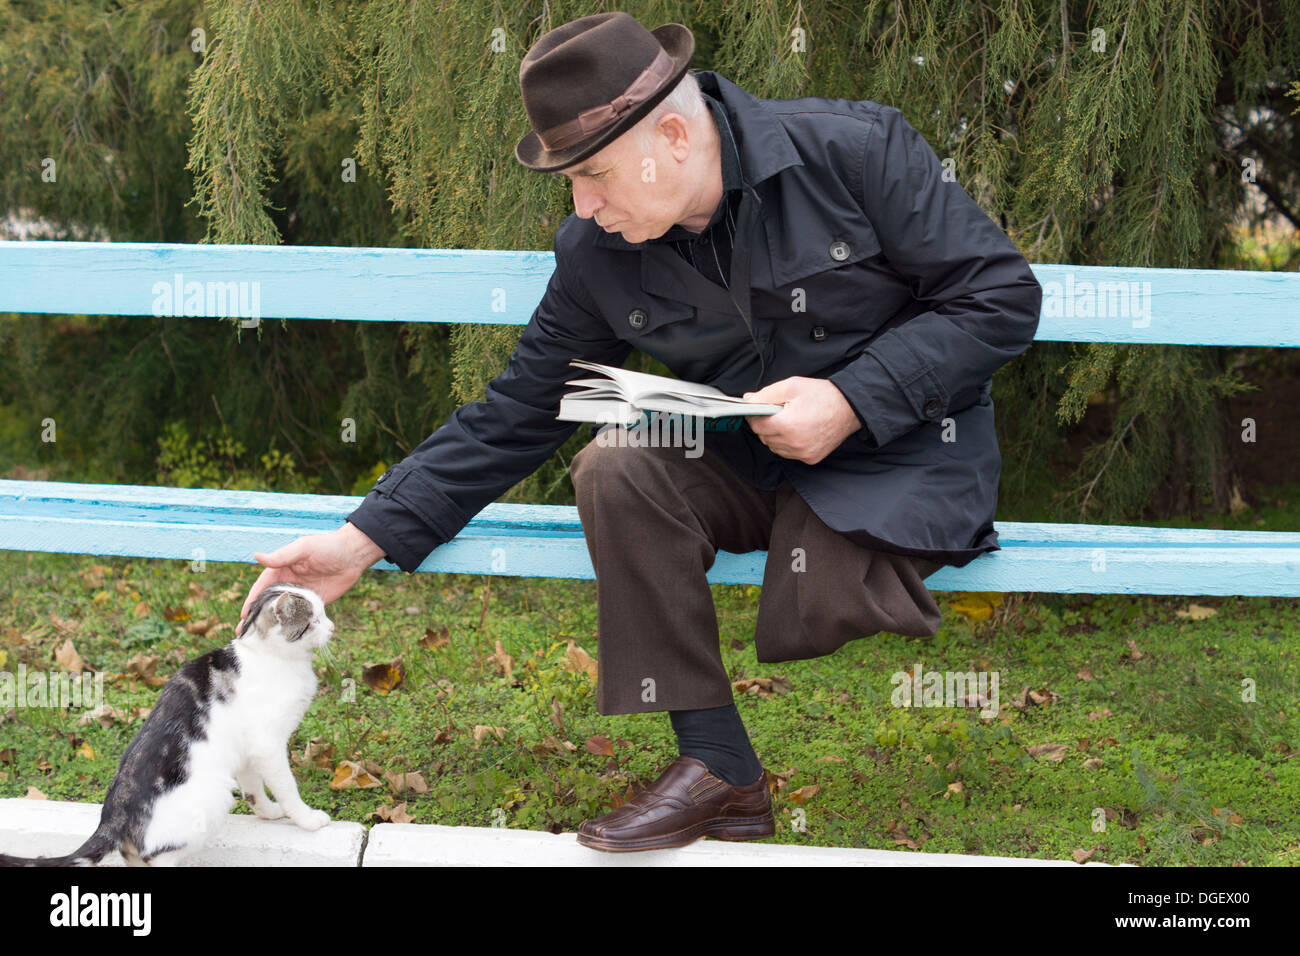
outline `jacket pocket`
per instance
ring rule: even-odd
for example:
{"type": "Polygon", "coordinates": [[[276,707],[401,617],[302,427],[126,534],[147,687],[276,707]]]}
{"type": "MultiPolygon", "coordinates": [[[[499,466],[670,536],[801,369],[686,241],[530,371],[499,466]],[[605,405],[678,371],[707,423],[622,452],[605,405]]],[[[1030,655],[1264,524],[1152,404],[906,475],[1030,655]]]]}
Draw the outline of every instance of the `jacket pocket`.
{"type": "Polygon", "coordinates": [[[639,347],[639,343],[653,340],[658,332],[664,328],[696,317],[696,307],[682,302],[672,302],[647,295],[637,299],[629,299],[615,311],[609,312],[609,320],[616,335],[639,347]]]}
{"type": "Polygon", "coordinates": [[[765,216],[763,220],[774,284],[777,288],[796,284],[811,277],[837,270],[844,270],[881,253],[882,248],[874,228],[864,215],[816,217],[803,210],[794,211],[794,228],[790,227],[790,219],[783,222],[772,216],[765,216]]]}

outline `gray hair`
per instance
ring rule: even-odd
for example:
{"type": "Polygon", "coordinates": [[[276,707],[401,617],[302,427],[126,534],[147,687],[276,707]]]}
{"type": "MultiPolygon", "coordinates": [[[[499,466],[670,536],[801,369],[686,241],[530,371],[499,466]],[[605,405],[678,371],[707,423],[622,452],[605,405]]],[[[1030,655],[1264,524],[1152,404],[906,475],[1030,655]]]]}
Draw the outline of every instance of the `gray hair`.
{"type": "Polygon", "coordinates": [[[669,94],[633,127],[640,148],[648,153],[653,147],[656,123],[664,115],[671,112],[680,114],[689,119],[699,114],[705,107],[702,91],[694,74],[688,71],[682,77],[669,94]]]}

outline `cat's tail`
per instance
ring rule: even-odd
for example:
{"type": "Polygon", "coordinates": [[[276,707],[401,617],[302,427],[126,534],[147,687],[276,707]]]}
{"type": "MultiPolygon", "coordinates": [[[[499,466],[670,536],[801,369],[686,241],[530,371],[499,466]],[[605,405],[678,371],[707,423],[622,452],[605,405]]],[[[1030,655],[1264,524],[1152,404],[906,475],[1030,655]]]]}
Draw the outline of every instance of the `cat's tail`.
{"type": "Polygon", "coordinates": [[[74,852],[61,857],[39,857],[33,858],[19,857],[0,854],[0,867],[45,867],[88,866],[96,864],[113,850],[117,849],[118,841],[117,836],[108,825],[102,823],[86,842],[74,852]]]}

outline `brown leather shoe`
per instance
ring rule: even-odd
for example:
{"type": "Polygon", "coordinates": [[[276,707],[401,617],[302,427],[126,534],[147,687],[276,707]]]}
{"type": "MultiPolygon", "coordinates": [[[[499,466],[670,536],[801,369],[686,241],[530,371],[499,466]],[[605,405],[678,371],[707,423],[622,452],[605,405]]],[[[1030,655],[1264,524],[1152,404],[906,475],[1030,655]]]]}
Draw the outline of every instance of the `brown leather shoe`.
{"type": "Polygon", "coordinates": [[[576,840],[584,846],[609,851],[629,851],[680,847],[705,836],[732,841],[756,840],[772,836],[775,830],[765,773],[751,785],[734,786],[711,774],[703,762],[694,757],[678,756],[648,789],[623,805],[600,817],[581,823],[576,840]]]}

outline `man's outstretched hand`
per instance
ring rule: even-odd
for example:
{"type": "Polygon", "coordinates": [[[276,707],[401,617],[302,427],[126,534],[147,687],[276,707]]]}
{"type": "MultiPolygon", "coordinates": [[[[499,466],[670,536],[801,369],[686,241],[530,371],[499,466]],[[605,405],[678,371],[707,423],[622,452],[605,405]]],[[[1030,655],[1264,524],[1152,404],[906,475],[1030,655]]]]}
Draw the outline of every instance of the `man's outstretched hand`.
{"type": "Polygon", "coordinates": [[[274,583],[296,583],[316,591],[327,605],[348,591],[366,570],[384,555],[384,551],[355,525],[345,521],[343,526],[332,532],[301,537],[268,554],[255,551],[254,558],[266,568],[254,583],[241,609],[237,632],[241,632],[248,610],[260,592],[274,583]]]}
{"type": "Polygon", "coordinates": [[[768,385],[756,392],[747,392],[741,397],[748,401],[783,404],[783,410],[771,416],[752,415],[745,416],[750,428],[775,454],[811,465],[816,464],[837,448],[847,437],[860,429],[862,423],[838,387],[828,380],[795,376],[768,385]]]}

